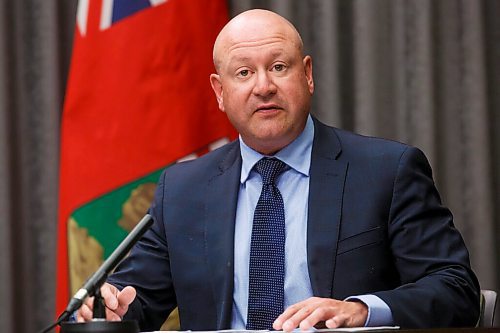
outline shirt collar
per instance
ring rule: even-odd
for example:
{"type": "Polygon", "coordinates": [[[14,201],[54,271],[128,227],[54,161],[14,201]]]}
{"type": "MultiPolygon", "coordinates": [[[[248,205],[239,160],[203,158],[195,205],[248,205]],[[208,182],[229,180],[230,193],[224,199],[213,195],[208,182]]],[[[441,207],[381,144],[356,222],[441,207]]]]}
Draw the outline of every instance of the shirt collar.
{"type": "MultiPolygon", "coordinates": [[[[311,115],[308,115],[305,127],[302,133],[292,142],[273,156],[285,163],[290,167],[306,176],[309,176],[312,146],[314,135],[314,126],[311,115]]],[[[242,167],[240,181],[242,184],[246,182],[253,167],[259,160],[265,156],[246,145],[240,135],[239,140],[242,159],[242,167]]]]}

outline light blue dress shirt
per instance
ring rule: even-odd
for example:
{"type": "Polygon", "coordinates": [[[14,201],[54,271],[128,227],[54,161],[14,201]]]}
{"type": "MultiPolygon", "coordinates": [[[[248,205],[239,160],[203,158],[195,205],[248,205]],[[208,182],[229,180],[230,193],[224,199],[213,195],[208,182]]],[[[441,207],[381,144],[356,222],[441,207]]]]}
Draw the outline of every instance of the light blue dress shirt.
{"type": "MultiPolygon", "coordinates": [[[[309,183],[309,176],[314,129],[312,118],[309,116],[304,130],[294,141],[273,156],[288,165],[287,169],[277,178],[277,185],[283,197],[285,212],[285,227],[286,231],[285,252],[284,308],[313,296],[307,264],[307,222],[309,183]]],[[[242,160],[242,165],[236,215],[234,247],[234,284],[232,318],[231,328],[236,329],[245,329],[248,306],[249,255],[254,211],[261,192],[262,181],[260,176],[252,167],[264,156],[247,146],[240,136],[240,145],[242,160]]],[[[392,314],[386,303],[376,296],[372,295],[362,295],[348,298],[348,300],[360,300],[369,306],[369,312],[366,326],[373,326],[392,325],[392,314]]]]}

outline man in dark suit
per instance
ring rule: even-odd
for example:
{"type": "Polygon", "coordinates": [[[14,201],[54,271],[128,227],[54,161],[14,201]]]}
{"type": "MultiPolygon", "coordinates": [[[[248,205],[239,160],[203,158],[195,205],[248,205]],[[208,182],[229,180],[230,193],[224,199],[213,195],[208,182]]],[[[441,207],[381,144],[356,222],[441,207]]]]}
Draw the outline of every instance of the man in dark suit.
{"type": "MultiPolygon", "coordinates": [[[[217,72],[210,78],[219,106],[240,133],[240,139],[196,160],[171,166],[162,174],[151,210],[155,223],[101,290],[107,305],[109,319],[133,318],[138,320],[143,330],[157,329],[171,310],[178,305],[182,330],[208,330],[249,327],[250,312],[254,311],[252,266],[255,226],[262,195],[264,175],[258,166],[261,160],[280,161],[280,171],[272,185],[279,198],[266,205],[280,203],[284,218],[285,230],[284,259],[280,264],[284,271],[281,286],[273,276],[264,287],[279,285],[278,315],[258,328],[290,331],[295,328],[308,329],[319,324],[327,327],[395,325],[409,327],[474,326],[479,316],[479,285],[469,265],[468,253],[459,232],[454,228],[451,213],[441,204],[426,157],[416,148],[383,139],[364,137],[324,125],[309,115],[311,97],[314,90],[311,57],[303,56],[300,36],[290,23],[273,12],[252,10],[240,14],[224,27],[214,44],[214,62],[217,72]]],[[[91,302],[87,301],[78,314],[79,321],[91,318],[91,302]]],[[[259,260],[274,256],[273,249],[259,260]]],[[[267,305],[271,314],[276,305],[267,305]]]]}

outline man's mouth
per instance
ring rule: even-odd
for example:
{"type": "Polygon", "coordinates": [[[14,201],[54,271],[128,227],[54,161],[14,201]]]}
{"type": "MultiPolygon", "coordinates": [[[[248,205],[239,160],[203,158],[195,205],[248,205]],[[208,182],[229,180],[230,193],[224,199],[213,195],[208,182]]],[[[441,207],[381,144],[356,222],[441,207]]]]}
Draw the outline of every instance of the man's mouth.
{"type": "Polygon", "coordinates": [[[279,110],[283,109],[278,105],[274,104],[267,104],[265,105],[260,105],[256,110],[256,112],[260,112],[258,111],[265,112],[279,110]]]}

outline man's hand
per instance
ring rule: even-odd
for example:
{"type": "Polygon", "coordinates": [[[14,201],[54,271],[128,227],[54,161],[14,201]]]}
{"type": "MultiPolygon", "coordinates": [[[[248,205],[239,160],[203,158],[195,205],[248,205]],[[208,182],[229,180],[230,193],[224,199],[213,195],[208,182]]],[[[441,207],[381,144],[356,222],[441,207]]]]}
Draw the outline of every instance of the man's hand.
{"type": "MultiPolygon", "coordinates": [[[[112,321],[120,321],[128,310],[129,306],[136,297],[136,291],[133,287],[127,286],[121,291],[111,284],[105,283],[101,288],[101,294],[104,300],[106,307],[106,319],[112,321]]],[[[77,322],[83,322],[92,320],[93,312],[92,314],[94,297],[90,297],[86,301],[77,312],[77,322]]]]}
{"type": "Polygon", "coordinates": [[[363,302],[342,301],[325,298],[312,297],[295,304],[287,308],[274,322],[273,327],[276,330],[281,330],[289,332],[297,328],[304,330],[308,330],[317,325],[322,324],[328,328],[347,327],[363,327],[366,321],[368,313],[368,308],[363,302]]]}

